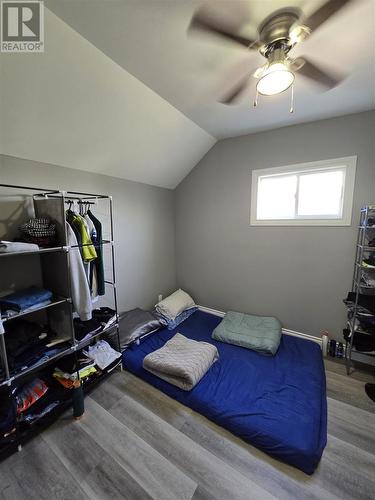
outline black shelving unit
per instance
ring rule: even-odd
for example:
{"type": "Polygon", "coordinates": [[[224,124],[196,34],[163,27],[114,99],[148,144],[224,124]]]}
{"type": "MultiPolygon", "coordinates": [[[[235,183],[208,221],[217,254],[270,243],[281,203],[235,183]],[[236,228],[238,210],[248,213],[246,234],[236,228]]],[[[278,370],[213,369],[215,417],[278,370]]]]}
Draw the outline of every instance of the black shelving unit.
{"type": "MultiPolygon", "coordinates": [[[[47,324],[58,336],[70,338],[61,351],[47,359],[42,358],[32,365],[18,372],[12,371],[9,367],[5,334],[0,332],[0,349],[2,373],[0,377],[0,390],[5,390],[14,397],[14,389],[30,377],[50,369],[57,360],[69,355],[77,356],[80,351],[103,337],[116,336],[120,353],[120,347],[115,268],[113,217],[113,204],[111,196],[88,193],[59,191],[31,187],[0,184],[0,202],[3,216],[0,222],[0,239],[12,240],[14,227],[31,217],[48,217],[56,226],[58,244],[52,248],[45,248],[32,252],[0,253],[0,296],[10,287],[16,290],[26,288],[31,285],[41,286],[53,292],[53,299],[50,304],[26,312],[13,315],[2,319],[4,325],[18,318],[28,319],[43,324],[47,324]],[[105,281],[107,302],[111,301],[111,307],[115,310],[116,318],[114,323],[83,341],[75,339],[71,293],[70,270],[70,253],[73,248],[68,245],[65,215],[66,206],[69,200],[76,203],[94,202],[107,216],[109,237],[102,240],[103,248],[108,248],[108,270],[105,281]]],[[[49,425],[72,405],[71,390],[62,388],[62,395],[60,403],[34,425],[27,425],[18,419],[16,423],[16,431],[0,444],[0,460],[22,447],[22,445],[49,425]]],[[[114,369],[121,365],[121,357],[119,362],[90,381],[81,384],[85,394],[108,376],[114,369]]]]}
{"type": "MultiPolygon", "coordinates": [[[[348,313],[347,328],[349,332],[346,344],[346,352],[345,357],[347,374],[350,375],[352,367],[352,356],[355,351],[363,355],[375,358],[375,352],[369,352],[357,351],[355,347],[355,338],[357,334],[375,336],[375,334],[364,330],[359,326],[361,317],[360,296],[365,295],[375,296],[375,286],[369,286],[363,279],[363,273],[367,273],[371,274],[375,277],[375,265],[366,265],[365,260],[371,255],[375,255],[375,246],[369,245],[370,241],[374,240],[375,236],[375,205],[367,205],[362,208],[360,212],[360,219],[358,229],[353,277],[351,290],[354,296],[354,301],[348,305],[348,313]]],[[[365,313],[375,318],[375,313],[368,311],[365,313]]]]}

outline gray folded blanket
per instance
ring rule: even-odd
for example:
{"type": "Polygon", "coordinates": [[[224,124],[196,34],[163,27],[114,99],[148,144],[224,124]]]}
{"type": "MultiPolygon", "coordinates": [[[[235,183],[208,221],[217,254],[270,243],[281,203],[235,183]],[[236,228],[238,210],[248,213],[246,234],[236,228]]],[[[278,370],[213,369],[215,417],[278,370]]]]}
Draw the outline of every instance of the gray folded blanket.
{"type": "Polygon", "coordinates": [[[228,311],[221,323],[214,329],[212,336],[215,340],[236,345],[253,350],[265,355],[275,355],[278,349],[280,342],[282,330],[280,322],[275,318],[250,315],[232,311],[228,311]]]}
{"type": "Polygon", "coordinates": [[[143,361],[143,368],[162,379],[186,391],[193,389],[207,372],[214,362],[219,359],[218,351],[214,345],[189,339],[178,333],[161,348],[147,355],[143,361]]]}

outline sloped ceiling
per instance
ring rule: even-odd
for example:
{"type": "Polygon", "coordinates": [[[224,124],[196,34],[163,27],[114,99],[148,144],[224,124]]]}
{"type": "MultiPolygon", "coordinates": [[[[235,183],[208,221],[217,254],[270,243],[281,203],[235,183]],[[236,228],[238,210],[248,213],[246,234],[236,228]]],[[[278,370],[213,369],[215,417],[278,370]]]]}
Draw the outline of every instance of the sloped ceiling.
{"type": "MultiPolygon", "coordinates": [[[[288,92],[272,98],[261,98],[259,108],[253,109],[254,84],[240,105],[229,107],[216,102],[217,90],[224,78],[230,80],[238,66],[253,70],[265,61],[262,57],[228,42],[207,38],[187,38],[186,30],[195,9],[202,0],[46,0],[45,39],[45,54],[0,54],[1,81],[0,86],[0,153],[129,179],[173,189],[200,160],[217,139],[375,108],[375,53],[373,49],[373,34],[375,30],[375,0],[354,0],[295,50],[295,55],[306,55],[326,68],[330,67],[348,74],[346,80],[335,89],[323,94],[319,88],[297,75],[295,89],[295,113],[288,113],[290,96],[288,92]]],[[[245,30],[252,36],[263,18],[278,8],[289,5],[300,6],[307,15],[325,0],[225,0],[229,6],[239,1],[248,5],[253,21],[245,30]]]]}
{"type": "Polygon", "coordinates": [[[128,179],[173,189],[188,173],[215,142],[214,138],[161,97],[100,51],[53,13],[46,9],[45,16],[45,54],[0,54],[0,120],[2,129],[0,135],[0,152],[9,155],[128,179]]]}
{"type": "MultiPolygon", "coordinates": [[[[258,108],[254,109],[252,103],[255,93],[255,80],[251,77],[252,84],[248,93],[237,106],[229,107],[216,102],[215,98],[222,81],[233,79],[233,74],[243,68],[251,73],[266,61],[261,55],[220,39],[188,37],[186,31],[195,8],[206,0],[47,0],[47,4],[69,24],[115,61],[151,88],[215,137],[222,138],[375,108],[375,52],[373,46],[375,27],[375,0],[354,0],[315,31],[311,37],[292,51],[293,56],[305,55],[326,69],[330,68],[348,75],[347,79],[336,88],[324,93],[319,87],[297,74],[295,86],[295,110],[293,114],[289,114],[290,92],[269,98],[261,98],[258,108]]],[[[310,14],[326,0],[212,0],[233,10],[238,2],[250,12],[252,22],[243,31],[255,36],[257,27],[264,18],[280,7],[299,6],[305,14],[310,14]]]]}

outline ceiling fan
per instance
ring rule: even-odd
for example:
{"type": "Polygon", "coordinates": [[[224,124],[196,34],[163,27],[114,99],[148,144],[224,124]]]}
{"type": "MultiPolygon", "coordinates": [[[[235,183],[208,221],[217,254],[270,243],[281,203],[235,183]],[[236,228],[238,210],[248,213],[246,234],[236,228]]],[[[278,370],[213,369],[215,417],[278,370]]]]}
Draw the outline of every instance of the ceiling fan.
{"type": "MultiPolygon", "coordinates": [[[[342,77],[325,71],[304,57],[294,58],[288,53],[299,43],[306,39],[316,29],[352,0],[329,0],[306,18],[300,9],[292,7],[283,8],[274,12],[263,21],[258,28],[258,36],[255,40],[241,34],[241,28],[249,22],[241,11],[241,4],[235,4],[228,2],[229,11],[227,17],[217,10],[212,3],[206,4],[196,11],[192,18],[188,31],[190,33],[203,32],[228,39],[251,50],[257,50],[266,59],[266,63],[256,70],[253,76],[258,80],[256,87],[257,93],[267,96],[276,95],[286,90],[293,85],[296,72],[320,84],[328,90],[340,84],[342,77]],[[234,9],[238,9],[237,16],[234,9]]],[[[232,105],[249,84],[250,71],[239,79],[220,100],[220,102],[232,105]]]]}

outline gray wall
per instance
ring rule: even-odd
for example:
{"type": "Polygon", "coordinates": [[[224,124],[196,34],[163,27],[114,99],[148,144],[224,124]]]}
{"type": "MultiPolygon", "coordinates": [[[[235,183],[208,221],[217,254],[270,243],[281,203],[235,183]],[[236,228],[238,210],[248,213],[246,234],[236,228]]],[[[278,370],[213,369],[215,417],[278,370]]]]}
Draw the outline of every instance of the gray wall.
{"type": "Polygon", "coordinates": [[[329,329],[338,339],[345,320],[345,310],[342,299],[350,286],[353,264],[358,210],[363,203],[375,201],[375,112],[369,112],[220,141],[174,191],[111,177],[0,155],[0,182],[109,194],[114,196],[118,291],[121,310],[137,306],[149,308],[156,302],[158,293],[166,295],[178,286],[187,289],[200,304],[224,310],[233,309],[252,313],[277,316],[285,327],[316,335],[323,329],[329,329]],[[352,227],[251,227],[249,223],[251,170],[356,154],[358,158],[352,227]]]}
{"type": "Polygon", "coordinates": [[[174,216],[174,191],[102,175],[95,174],[22,159],[0,155],[0,183],[14,184],[64,190],[70,190],[113,195],[116,248],[116,260],[119,306],[120,311],[137,306],[149,308],[155,304],[159,293],[165,295],[175,290],[176,280],[174,216]]]}
{"type": "Polygon", "coordinates": [[[368,202],[375,203],[375,111],[372,111],[224,140],[216,144],[176,190],[176,233],[177,285],[190,292],[200,304],[224,310],[232,309],[251,313],[278,317],[286,328],[316,335],[323,329],[327,329],[339,339],[345,322],[345,308],[341,302],[351,284],[359,207],[368,202]],[[249,225],[251,176],[250,170],[345,156],[358,155],[352,227],[255,227],[249,225]]]}

